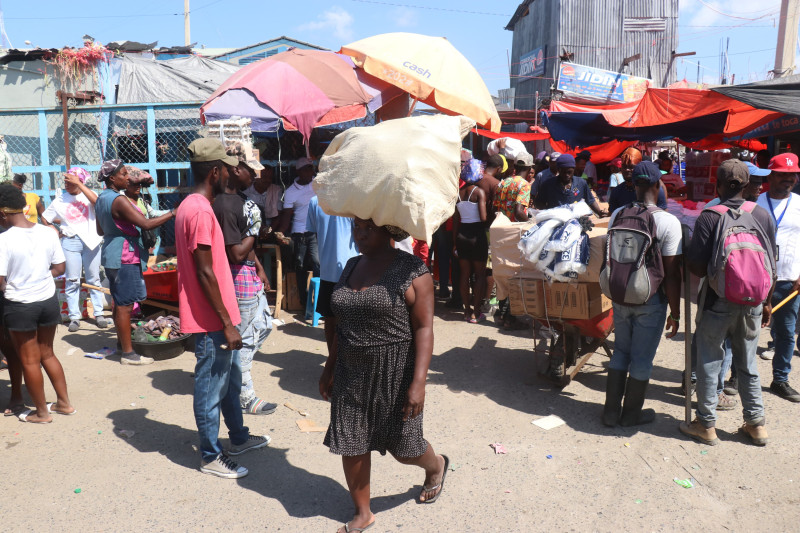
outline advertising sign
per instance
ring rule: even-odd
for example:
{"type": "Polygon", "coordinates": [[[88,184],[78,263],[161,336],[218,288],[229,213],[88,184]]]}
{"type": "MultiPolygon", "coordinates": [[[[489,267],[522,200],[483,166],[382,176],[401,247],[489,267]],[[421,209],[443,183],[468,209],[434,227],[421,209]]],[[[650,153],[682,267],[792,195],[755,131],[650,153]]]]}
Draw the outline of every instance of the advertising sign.
{"type": "Polygon", "coordinates": [[[647,79],[606,70],[569,63],[561,63],[559,70],[559,75],[557,89],[564,92],[567,101],[571,95],[578,99],[617,103],[631,102],[641,99],[651,82],[647,79]]]}
{"type": "Polygon", "coordinates": [[[520,62],[518,74],[519,78],[532,77],[538,77],[543,75],[545,71],[545,57],[544,48],[540,47],[524,55],[520,58],[520,62]]]}
{"type": "Polygon", "coordinates": [[[793,132],[800,130],[800,117],[795,115],[786,115],[782,117],[762,125],[742,136],[743,139],[750,139],[793,132]]]}

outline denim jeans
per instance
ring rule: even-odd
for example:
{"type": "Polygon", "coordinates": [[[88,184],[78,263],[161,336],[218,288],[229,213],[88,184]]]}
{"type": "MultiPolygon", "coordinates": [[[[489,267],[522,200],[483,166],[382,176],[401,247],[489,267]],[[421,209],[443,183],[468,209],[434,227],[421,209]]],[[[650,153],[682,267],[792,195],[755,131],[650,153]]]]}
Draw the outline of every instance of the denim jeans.
{"type": "Polygon", "coordinates": [[[310,269],[313,273],[313,277],[319,277],[320,273],[320,263],[316,233],[312,232],[307,232],[303,233],[292,233],[291,237],[294,245],[294,255],[295,269],[301,306],[305,309],[307,299],[306,272],[310,269]]]}
{"type": "Polygon", "coordinates": [[[238,299],[238,305],[242,322],[236,327],[242,338],[242,347],[239,352],[241,371],[241,382],[240,402],[241,408],[245,408],[256,396],[251,375],[251,371],[254,355],[260,348],[272,329],[272,320],[265,293],[261,291],[256,297],[244,299],[238,299]]]}
{"type": "MultiPolygon", "coordinates": [[[[772,315],[772,327],[771,331],[775,344],[774,355],[772,363],[773,367],[773,380],[777,382],[787,382],[791,369],[791,360],[795,346],[795,341],[794,337],[800,303],[800,297],[795,297],[789,302],[772,315]]],[[[780,302],[790,294],[793,285],[793,281],[777,281],[772,298],[773,307],[780,302]]]]}
{"type": "Polygon", "coordinates": [[[195,334],[195,353],[197,361],[195,370],[194,400],[193,405],[195,418],[199,433],[201,457],[204,462],[212,461],[223,451],[219,440],[220,416],[221,411],[232,445],[242,445],[249,437],[249,429],[244,426],[242,410],[239,404],[239,396],[241,389],[241,370],[238,351],[224,350],[220,347],[227,341],[222,331],[195,334]]]}
{"type": "MultiPolygon", "coordinates": [[[[86,284],[101,286],[99,270],[101,259],[101,246],[97,246],[94,250],[88,248],[78,236],[66,237],[61,239],[61,244],[65,257],[65,293],[69,311],[70,320],[80,320],[82,316],[79,301],[81,281],[81,270],[85,271],[86,284]]],[[[105,298],[102,292],[98,290],[89,290],[95,316],[102,316],[105,303],[105,298]]]]}
{"type": "Polygon", "coordinates": [[[715,427],[719,377],[725,354],[724,342],[729,338],[733,359],[737,368],[738,389],[742,403],[744,420],[751,425],[764,425],[764,410],[761,392],[761,385],[756,360],[756,352],[761,324],[762,306],[755,307],[731,303],[721,297],[708,309],[704,310],[696,331],[698,361],[697,366],[697,418],[704,427],[715,427]]]}
{"type": "MultiPolygon", "coordinates": [[[[724,342],[724,355],[718,379],[717,390],[717,395],[721,394],[723,391],[725,379],[729,370],[732,372],[732,376],[735,375],[735,368],[732,363],[732,357],[731,342],[730,338],[726,338],[724,342]]],[[[692,367],[691,378],[692,382],[697,382],[697,336],[696,334],[692,336],[691,347],[691,363],[692,367]]]]}
{"type": "Polygon", "coordinates": [[[613,304],[615,333],[614,350],[609,365],[611,369],[628,372],[632,378],[642,381],[646,381],[650,379],[655,355],[662,336],[666,320],[667,306],[666,298],[657,292],[643,305],[627,305],[613,304]]]}

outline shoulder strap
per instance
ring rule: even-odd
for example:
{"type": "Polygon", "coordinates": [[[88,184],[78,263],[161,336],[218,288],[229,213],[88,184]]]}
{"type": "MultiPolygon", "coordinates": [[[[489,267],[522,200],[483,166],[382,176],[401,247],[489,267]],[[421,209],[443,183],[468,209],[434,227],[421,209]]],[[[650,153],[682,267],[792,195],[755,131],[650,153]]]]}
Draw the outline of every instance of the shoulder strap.
{"type": "Polygon", "coordinates": [[[729,211],[729,208],[721,204],[717,204],[717,205],[709,207],[707,207],[703,210],[708,210],[713,211],[721,215],[723,215],[729,211]]]}
{"type": "Polygon", "coordinates": [[[742,210],[749,213],[752,213],[755,208],[757,204],[751,201],[745,201],[740,208],[742,210]]]}
{"type": "Polygon", "coordinates": [[[477,185],[473,185],[472,188],[472,189],[469,194],[467,200],[467,202],[470,202],[471,200],[472,195],[475,191],[477,189],[477,185]]]}

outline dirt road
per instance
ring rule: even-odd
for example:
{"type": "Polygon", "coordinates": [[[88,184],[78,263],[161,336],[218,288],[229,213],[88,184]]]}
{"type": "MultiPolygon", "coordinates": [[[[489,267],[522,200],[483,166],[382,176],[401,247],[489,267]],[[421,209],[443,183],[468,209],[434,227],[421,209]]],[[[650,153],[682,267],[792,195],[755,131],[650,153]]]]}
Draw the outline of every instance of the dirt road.
{"type": "MultiPolygon", "coordinates": [[[[606,429],[599,420],[604,394],[607,358],[598,353],[565,390],[554,389],[536,373],[546,362],[534,353],[530,332],[503,333],[489,322],[473,326],[437,303],[436,338],[426,397],[425,430],[430,443],[453,460],[443,494],[433,506],[415,503],[424,474],[415,468],[401,466],[389,457],[373,456],[372,492],[377,524],[370,532],[393,531],[435,532],[444,531],[788,531],[797,529],[800,516],[800,407],[770,394],[771,363],[759,360],[771,443],[765,448],[753,447],[735,432],[741,423],[741,410],[719,413],[718,433],[723,442],[717,447],[700,446],[677,432],[684,413],[679,384],[683,362],[683,336],[661,343],[646,404],[658,412],[656,423],[637,429],[606,429]],[[567,424],[545,432],[530,422],[549,414],[559,415],[567,424]],[[489,443],[501,442],[509,453],[496,456],[489,443]],[[681,488],[673,479],[694,479],[694,489],[681,488]]],[[[282,406],[287,401],[308,412],[312,420],[327,426],[329,406],[318,397],[317,381],[326,357],[322,330],[294,322],[274,330],[255,360],[253,374],[258,394],[282,405],[275,414],[263,417],[245,416],[252,433],[271,435],[272,445],[239,458],[251,475],[239,480],[224,480],[200,474],[192,409],[193,355],[189,353],[145,367],[121,366],[115,356],[101,361],[83,357],[84,352],[114,345],[113,333],[87,326],[75,335],[59,327],[56,346],[78,414],[72,417],[58,416],[51,425],[24,424],[12,417],[2,418],[3,493],[0,531],[333,531],[351,517],[352,508],[339,460],[322,445],[322,433],[301,433],[294,422],[302,416],[282,406]]],[[[7,371],[0,374],[0,405],[5,405],[10,393],[7,371]]],[[[47,384],[48,401],[56,398],[47,384]]],[[[796,369],[791,380],[800,386],[796,369]]]]}

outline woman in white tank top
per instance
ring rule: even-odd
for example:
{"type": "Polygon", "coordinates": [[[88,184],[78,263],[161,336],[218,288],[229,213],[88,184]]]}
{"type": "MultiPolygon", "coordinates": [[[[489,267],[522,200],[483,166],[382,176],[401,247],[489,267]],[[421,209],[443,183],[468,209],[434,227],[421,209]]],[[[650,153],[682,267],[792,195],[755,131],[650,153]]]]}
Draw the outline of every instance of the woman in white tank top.
{"type": "Polygon", "coordinates": [[[480,310],[481,301],[486,292],[486,266],[488,255],[488,241],[486,233],[487,206],[486,193],[476,185],[483,178],[483,165],[478,159],[470,159],[462,170],[461,179],[467,184],[460,190],[453,227],[455,247],[454,254],[460,262],[461,271],[460,288],[465,314],[465,320],[474,323],[482,322],[486,317],[480,310]],[[470,276],[475,275],[472,298],[470,298],[470,276]]]}

